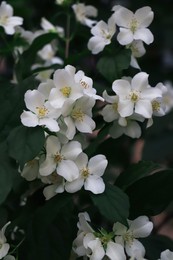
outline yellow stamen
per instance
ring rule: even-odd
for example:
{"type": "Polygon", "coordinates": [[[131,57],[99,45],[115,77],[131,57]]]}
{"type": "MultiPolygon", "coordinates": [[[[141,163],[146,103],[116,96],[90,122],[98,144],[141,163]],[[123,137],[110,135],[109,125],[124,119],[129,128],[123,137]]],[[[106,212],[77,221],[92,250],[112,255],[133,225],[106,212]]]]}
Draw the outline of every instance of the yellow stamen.
{"type": "Polygon", "coordinates": [[[90,173],[89,174],[89,169],[87,168],[83,168],[82,171],[82,175],[85,180],[89,175],[90,173]]]}
{"type": "Polygon", "coordinates": [[[60,89],[60,90],[63,95],[63,96],[68,98],[70,96],[71,92],[71,87],[66,86],[60,89]]]}
{"type": "Polygon", "coordinates": [[[56,162],[57,164],[62,161],[63,157],[60,153],[56,153],[53,157],[54,157],[55,164],[56,162]]]}
{"type": "Polygon", "coordinates": [[[124,241],[130,246],[131,245],[132,245],[134,238],[133,232],[129,230],[129,231],[126,232],[123,236],[124,241]]]}
{"type": "Polygon", "coordinates": [[[130,94],[130,98],[132,102],[136,103],[139,99],[140,95],[139,96],[139,92],[135,91],[132,91],[130,94]]]}
{"type": "Polygon", "coordinates": [[[155,100],[152,102],[152,107],[154,112],[155,111],[159,112],[160,108],[160,102],[159,102],[155,100]]]}
{"type": "Polygon", "coordinates": [[[81,108],[76,108],[75,110],[74,108],[71,114],[72,118],[81,122],[81,120],[82,122],[84,118],[84,114],[81,108]]]}
{"type": "Polygon", "coordinates": [[[89,85],[84,81],[80,80],[80,82],[81,86],[85,89],[89,88],[89,85]]]}
{"type": "Polygon", "coordinates": [[[36,107],[39,119],[40,118],[45,117],[47,115],[48,111],[48,109],[43,106],[41,107],[36,107]]]}
{"type": "Polygon", "coordinates": [[[130,25],[130,30],[131,28],[132,33],[136,33],[135,32],[137,29],[138,25],[138,21],[135,19],[137,18],[133,18],[130,25]]]}

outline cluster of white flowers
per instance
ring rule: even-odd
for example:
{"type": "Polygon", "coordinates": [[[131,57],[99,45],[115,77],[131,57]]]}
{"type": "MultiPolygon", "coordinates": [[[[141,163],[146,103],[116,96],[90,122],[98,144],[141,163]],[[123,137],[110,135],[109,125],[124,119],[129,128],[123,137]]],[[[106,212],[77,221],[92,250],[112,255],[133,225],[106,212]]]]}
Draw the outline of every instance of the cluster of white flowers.
{"type": "MultiPolygon", "coordinates": [[[[78,230],[77,236],[73,242],[73,250],[78,257],[87,257],[87,259],[96,260],[102,260],[106,256],[111,260],[124,260],[128,259],[133,260],[148,260],[145,258],[146,251],[142,243],[137,239],[148,237],[151,233],[153,228],[153,224],[147,216],[141,216],[133,220],[127,220],[128,224],[128,227],[118,222],[114,223],[112,230],[108,232],[102,228],[98,231],[94,230],[89,223],[91,221],[90,217],[87,212],[83,212],[78,214],[79,220],[77,224],[78,230]]],[[[160,260],[169,260],[173,259],[173,253],[168,249],[160,253],[160,260]]]]}
{"type": "Polygon", "coordinates": [[[44,194],[47,199],[64,190],[71,193],[79,190],[84,186],[85,189],[91,191],[96,194],[104,192],[105,185],[101,176],[103,175],[107,165],[107,161],[104,155],[99,154],[89,159],[87,155],[83,153],[81,143],[75,139],[77,133],[92,133],[95,127],[95,123],[92,117],[92,109],[95,104],[97,99],[103,100],[103,98],[97,95],[93,85],[92,79],[86,76],[83,71],[77,71],[72,65],[68,65],[63,69],[59,69],[55,71],[53,78],[44,83],[40,83],[37,90],[28,90],[25,94],[25,103],[28,111],[24,111],[21,115],[22,124],[28,127],[43,126],[56,135],[47,135],[45,147],[46,155],[34,160],[36,166],[39,161],[39,166],[36,170],[32,171],[31,162],[24,167],[22,174],[27,180],[32,180],[39,177],[44,183],[52,184],[44,189],[44,194]]]}
{"type": "Polygon", "coordinates": [[[73,249],[75,253],[79,256],[86,256],[90,259],[95,260],[99,260],[103,259],[105,255],[112,260],[127,260],[126,255],[134,259],[144,259],[145,253],[145,249],[141,242],[137,238],[143,238],[149,236],[153,228],[153,223],[145,216],[141,216],[132,221],[128,220],[129,227],[127,227],[122,224],[118,222],[113,225],[111,232],[108,232],[103,229],[101,229],[97,232],[92,229],[92,227],[87,223],[91,221],[88,213],[84,212],[85,213],[79,213],[78,232],[77,237],[73,243],[73,249]]]}
{"type": "Polygon", "coordinates": [[[153,122],[152,117],[155,116],[163,116],[172,108],[172,104],[168,102],[166,97],[169,96],[169,89],[161,83],[158,83],[155,87],[151,87],[148,82],[148,74],[144,72],[139,72],[132,78],[128,77],[124,77],[119,80],[115,80],[112,85],[112,90],[117,95],[108,95],[106,91],[103,92],[103,97],[107,103],[101,112],[103,117],[106,122],[114,122],[110,128],[110,132],[111,137],[116,138],[120,137],[123,133],[133,138],[139,138],[141,135],[141,130],[140,126],[138,122],[142,122],[146,119],[148,120],[147,127],[151,126],[153,122]]]}
{"type": "Polygon", "coordinates": [[[103,50],[105,46],[110,44],[113,36],[114,36],[116,32],[117,40],[121,45],[125,46],[130,49],[131,49],[132,53],[131,58],[131,66],[140,69],[136,58],[142,57],[145,53],[144,43],[148,44],[152,43],[154,39],[151,31],[147,28],[151,23],[153,19],[154,15],[150,7],[146,6],[139,9],[134,13],[126,8],[119,5],[115,5],[112,9],[113,13],[109,19],[107,23],[102,20],[97,22],[95,26],[92,27],[91,32],[93,36],[89,39],[88,48],[93,54],[97,54],[103,50]]]}

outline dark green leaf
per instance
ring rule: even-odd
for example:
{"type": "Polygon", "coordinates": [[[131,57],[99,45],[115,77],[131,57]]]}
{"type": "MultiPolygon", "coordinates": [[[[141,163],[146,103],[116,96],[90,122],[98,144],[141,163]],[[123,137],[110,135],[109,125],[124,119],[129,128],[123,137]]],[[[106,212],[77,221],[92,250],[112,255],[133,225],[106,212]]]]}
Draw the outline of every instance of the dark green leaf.
{"type": "Polygon", "coordinates": [[[44,130],[40,127],[31,128],[25,127],[21,125],[21,126],[14,128],[11,132],[7,140],[8,142],[9,151],[9,155],[17,161],[18,161],[21,166],[22,167],[23,167],[25,163],[33,159],[38,155],[42,148],[44,144],[45,138],[44,134],[44,130]]]}
{"type": "Polygon", "coordinates": [[[173,170],[165,170],[156,173],[150,176],[148,176],[137,181],[130,186],[128,187],[126,191],[129,197],[130,203],[130,214],[132,218],[134,218],[141,215],[156,215],[163,211],[173,199],[173,191],[172,187],[173,179],[173,170]]]}
{"type": "Polygon", "coordinates": [[[136,181],[152,173],[157,170],[161,169],[161,166],[157,164],[150,161],[142,161],[140,162],[132,165],[126,170],[120,174],[116,181],[116,185],[124,190],[125,189],[130,185],[134,183],[136,181]]]}
{"type": "Polygon", "coordinates": [[[110,56],[101,57],[97,65],[97,68],[100,73],[110,82],[112,83],[115,80],[121,77],[122,77],[122,72],[129,67],[130,63],[131,51],[127,49],[122,49],[124,50],[121,50],[117,53],[116,53],[114,57],[110,56]]]}
{"type": "Polygon", "coordinates": [[[160,253],[165,250],[168,249],[172,251],[173,251],[173,243],[171,239],[167,237],[159,235],[152,235],[146,238],[140,240],[144,246],[146,250],[146,258],[151,260],[155,260],[160,258],[160,253]]]}
{"type": "Polygon", "coordinates": [[[108,184],[106,186],[105,192],[101,194],[97,195],[93,195],[92,193],[91,197],[93,202],[99,210],[102,215],[106,218],[112,222],[116,222],[117,221],[126,225],[129,212],[129,204],[128,197],[122,190],[115,186],[108,184]]]}
{"type": "Polygon", "coordinates": [[[73,206],[71,194],[59,194],[47,202],[46,202],[44,206],[40,207],[35,213],[31,221],[28,226],[28,230],[26,239],[20,253],[21,257],[25,251],[26,253],[25,260],[36,260],[40,259],[45,260],[54,260],[61,259],[66,260],[70,259],[70,254],[73,240],[76,235],[76,223],[73,218],[72,215],[73,206]],[[75,226],[75,232],[73,231],[75,226]]]}

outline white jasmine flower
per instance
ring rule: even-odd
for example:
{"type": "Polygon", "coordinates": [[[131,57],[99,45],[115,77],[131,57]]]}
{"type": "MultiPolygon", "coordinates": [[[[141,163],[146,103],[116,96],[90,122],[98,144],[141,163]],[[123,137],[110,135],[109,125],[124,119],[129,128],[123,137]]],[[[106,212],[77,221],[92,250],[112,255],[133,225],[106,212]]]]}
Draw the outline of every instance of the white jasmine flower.
{"type": "Polygon", "coordinates": [[[118,96],[115,95],[113,96],[108,95],[106,89],[103,93],[103,96],[106,102],[111,103],[109,104],[108,104],[104,107],[100,113],[103,117],[103,118],[106,122],[110,122],[114,121],[114,120],[119,118],[120,114],[119,116],[118,109],[118,96]]]}
{"type": "Polygon", "coordinates": [[[89,17],[96,17],[97,15],[97,10],[94,6],[90,5],[86,5],[82,3],[80,3],[72,5],[73,10],[75,14],[77,21],[81,22],[80,23],[89,27],[91,27],[97,22],[88,18],[89,17]]]}
{"type": "Polygon", "coordinates": [[[151,118],[152,114],[152,105],[151,101],[156,98],[162,96],[161,91],[157,88],[153,88],[149,86],[148,81],[148,74],[144,72],[139,72],[139,73],[135,75],[131,81],[131,83],[127,80],[123,79],[117,80],[114,81],[112,87],[113,91],[118,95],[119,99],[118,108],[118,112],[120,113],[121,117],[126,117],[132,115],[134,112],[141,115],[145,118],[151,118]]]}
{"type": "Polygon", "coordinates": [[[120,31],[117,36],[117,38],[118,42],[122,45],[126,45],[132,43],[134,39],[135,40],[141,40],[145,42],[147,44],[149,44],[153,42],[153,35],[149,29],[147,28],[151,23],[153,19],[154,15],[150,7],[146,6],[139,9],[134,13],[126,8],[124,7],[118,8],[115,12],[114,16],[116,24],[120,27],[119,29],[120,31]]]}
{"type": "Polygon", "coordinates": [[[134,257],[136,251],[138,255],[140,254],[143,258],[145,254],[145,249],[141,242],[136,238],[143,238],[149,236],[153,228],[153,223],[149,220],[147,216],[141,216],[132,221],[128,220],[129,228],[118,222],[114,224],[113,229],[114,232],[116,236],[115,241],[125,247],[126,252],[128,256],[134,257]]]}
{"type": "Polygon", "coordinates": [[[74,77],[76,82],[79,83],[83,90],[83,93],[86,95],[91,97],[95,99],[99,99],[99,100],[103,101],[104,99],[98,95],[96,95],[96,90],[97,89],[93,88],[93,80],[89,77],[85,76],[85,73],[81,70],[79,70],[75,75],[74,77]]]}
{"type": "Polygon", "coordinates": [[[61,37],[64,37],[64,30],[63,28],[59,26],[55,26],[51,23],[44,17],[42,17],[41,22],[41,27],[45,30],[43,31],[50,32],[54,32],[59,33],[57,34],[61,37]]]}
{"type": "Polygon", "coordinates": [[[157,260],[169,260],[173,259],[173,252],[168,249],[164,251],[163,251],[160,256],[160,259],[157,260]]]}
{"type": "Polygon", "coordinates": [[[25,101],[26,107],[31,111],[24,111],[21,115],[21,120],[22,124],[28,127],[34,127],[38,125],[47,127],[50,131],[56,132],[60,129],[56,120],[60,115],[60,110],[54,109],[46,99],[44,95],[37,90],[28,90],[25,94],[25,101]]]}
{"type": "Polygon", "coordinates": [[[95,26],[92,27],[91,32],[94,36],[90,38],[90,39],[87,46],[88,46],[88,48],[93,54],[97,54],[102,51],[105,47],[105,46],[110,44],[111,42],[111,40],[116,31],[116,27],[115,22],[113,16],[112,16],[108,19],[108,23],[106,23],[103,21],[102,20],[98,22],[95,26]]]}
{"type": "Polygon", "coordinates": [[[61,58],[57,57],[55,57],[56,50],[54,50],[51,44],[46,44],[39,52],[38,50],[38,54],[43,60],[48,61],[49,61],[49,65],[54,64],[58,64],[62,65],[63,64],[63,60],[61,58]]]}
{"type": "Polygon", "coordinates": [[[83,96],[82,90],[80,85],[77,83],[76,83],[74,78],[75,72],[75,68],[72,66],[69,65],[64,68],[66,69],[60,69],[56,70],[53,76],[53,80],[56,87],[57,88],[52,89],[50,93],[49,100],[51,105],[56,108],[62,108],[63,105],[65,101],[70,99],[74,101],[83,96]]]}
{"type": "Polygon", "coordinates": [[[64,118],[64,121],[67,127],[67,129],[65,133],[67,137],[71,140],[74,136],[76,132],[76,128],[79,132],[84,133],[92,133],[95,127],[95,123],[93,119],[92,118],[92,109],[95,104],[95,99],[91,98],[88,96],[84,96],[80,98],[74,103],[70,100],[65,102],[62,110],[62,114],[64,118]]]}
{"type": "Polygon", "coordinates": [[[10,223],[11,222],[9,222],[5,224],[0,231],[0,259],[1,259],[5,256],[6,256],[9,250],[10,246],[7,242],[6,244],[7,240],[5,236],[5,231],[7,227],[10,223]]]}
{"type": "Polygon", "coordinates": [[[81,189],[84,184],[84,190],[88,190],[94,193],[94,194],[98,194],[103,193],[105,189],[105,185],[102,178],[100,177],[103,175],[108,163],[108,162],[105,156],[100,154],[93,157],[88,161],[88,157],[85,153],[81,153],[77,158],[75,162],[79,169],[80,173],[79,177],[75,180],[71,182],[66,182],[65,187],[65,189],[69,192],[75,192],[81,189]]]}
{"type": "Polygon", "coordinates": [[[3,1],[0,6],[0,26],[2,26],[7,34],[11,35],[15,33],[15,27],[19,25],[22,25],[23,21],[23,18],[17,16],[13,16],[13,10],[12,6],[8,4],[4,1],[3,1]]]}
{"type": "Polygon", "coordinates": [[[40,175],[44,176],[48,176],[56,170],[57,174],[61,176],[65,179],[70,182],[79,177],[79,170],[74,161],[81,152],[82,152],[81,145],[79,142],[75,141],[68,142],[67,144],[61,145],[58,138],[54,136],[49,136],[46,141],[46,159],[40,165],[40,175]]]}

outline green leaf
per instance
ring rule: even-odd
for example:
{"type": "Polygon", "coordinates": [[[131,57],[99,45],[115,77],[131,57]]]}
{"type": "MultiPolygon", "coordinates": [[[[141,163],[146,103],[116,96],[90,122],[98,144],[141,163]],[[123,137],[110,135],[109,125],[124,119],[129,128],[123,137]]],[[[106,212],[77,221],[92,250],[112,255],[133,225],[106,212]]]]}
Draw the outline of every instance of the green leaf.
{"type": "Polygon", "coordinates": [[[40,127],[31,128],[25,127],[22,125],[13,129],[10,134],[7,140],[9,149],[9,155],[17,161],[18,161],[21,167],[23,167],[25,163],[33,159],[38,155],[41,150],[43,146],[45,141],[44,130],[40,127]]]}
{"type": "Polygon", "coordinates": [[[122,49],[124,50],[121,50],[112,57],[113,56],[107,56],[100,58],[99,62],[97,64],[97,68],[100,73],[110,82],[112,83],[115,80],[122,77],[122,72],[129,67],[130,63],[131,53],[131,51],[127,49],[122,49]]]}
{"type": "Polygon", "coordinates": [[[36,260],[40,259],[45,260],[51,259],[52,260],[62,259],[66,260],[70,259],[70,255],[72,246],[72,242],[76,235],[76,222],[73,217],[73,205],[72,198],[71,194],[59,194],[51,199],[42,206],[35,211],[33,218],[29,221],[28,228],[25,241],[23,246],[20,250],[21,258],[25,251],[26,256],[25,259],[30,260],[36,260]]]}
{"type": "Polygon", "coordinates": [[[31,66],[35,63],[35,59],[38,51],[42,48],[47,44],[51,42],[53,40],[58,38],[57,33],[56,33],[50,32],[52,33],[47,33],[39,36],[34,40],[29,48],[25,51],[23,53],[20,57],[18,62],[15,67],[16,75],[19,82],[24,78],[25,78],[30,74],[31,66]]]}
{"type": "Polygon", "coordinates": [[[165,236],[159,235],[152,235],[146,238],[140,240],[144,246],[146,250],[146,258],[152,260],[159,259],[160,257],[160,253],[165,250],[168,249],[172,251],[173,251],[173,243],[171,239],[165,236]]]}
{"type": "Polygon", "coordinates": [[[110,221],[112,222],[116,222],[117,221],[123,224],[127,225],[127,220],[129,213],[129,204],[128,197],[122,190],[115,186],[108,184],[106,186],[105,192],[101,194],[97,195],[91,195],[92,200],[95,205],[99,210],[102,215],[110,221]]]}
{"type": "Polygon", "coordinates": [[[130,186],[128,187],[126,191],[129,197],[131,207],[130,208],[130,215],[133,219],[134,218],[141,215],[156,215],[162,212],[168,205],[173,199],[173,191],[172,187],[173,179],[173,170],[165,170],[156,173],[150,176],[148,176],[137,181],[130,186]]]}
{"type": "Polygon", "coordinates": [[[128,169],[121,173],[116,180],[116,185],[124,190],[125,189],[130,185],[132,184],[136,181],[152,173],[157,170],[161,169],[161,167],[160,165],[150,161],[140,161],[139,163],[131,165],[128,169]]]}

